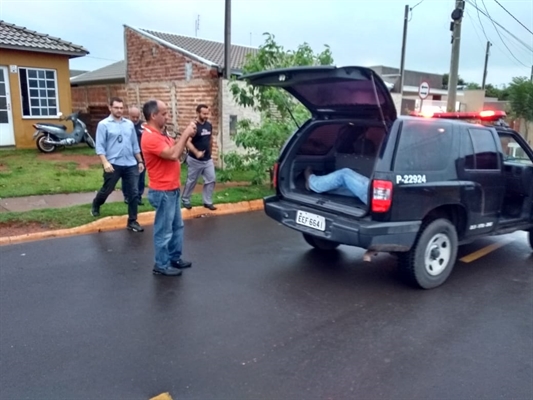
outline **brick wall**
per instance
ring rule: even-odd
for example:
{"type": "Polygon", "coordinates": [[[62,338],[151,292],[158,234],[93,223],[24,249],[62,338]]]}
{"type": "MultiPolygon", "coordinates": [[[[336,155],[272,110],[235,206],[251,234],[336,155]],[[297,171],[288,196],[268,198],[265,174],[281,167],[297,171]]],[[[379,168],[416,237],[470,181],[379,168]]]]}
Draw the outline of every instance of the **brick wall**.
{"type": "MultiPolygon", "coordinates": [[[[224,154],[232,152],[244,153],[245,150],[237,147],[233,139],[232,133],[230,131],[230,120],[233,119],[237,123],[244,119],[248,119],[255,123],[260,123],[261,119],[260,113],[255,111],[250,107],[243,107],[236,103],[230,88],[233,83],[225,79],[221,81],[221,90],[220,90],[222,99],[221,134],[219,137],[219,147],[224,154]]],[[[242,87],[247,85],[245,82],[236,82],[236,84],[242,87]]]]}
{"type": "Polygon", "coordinates": [[[111,84],[109,85],[90,85],[74,87],[71,88],[72,102],[73,111],[83,110],[81,112],[87,112],[90,106],[107,106],[111,97],[118,97],[123,99],[125,103],[126,113],[128,105],[126,87],[124,84],[111,84]]]}
{"type": "Polygon", "coordinates": [[[131,29],[125,28],[127,63],[127,76],[126,95],[129,104],[141,106],[150,99],[158,99],[166,103],[169,110],[171,122],[169,128],[176,132],[180,132],[196,117],[195,108],[200,102],[210,106],[214,138],[213,159],[218,165],[219,103],[219,84],[218,71],[214,68],[203,64],[142,35],[131,29]]]}

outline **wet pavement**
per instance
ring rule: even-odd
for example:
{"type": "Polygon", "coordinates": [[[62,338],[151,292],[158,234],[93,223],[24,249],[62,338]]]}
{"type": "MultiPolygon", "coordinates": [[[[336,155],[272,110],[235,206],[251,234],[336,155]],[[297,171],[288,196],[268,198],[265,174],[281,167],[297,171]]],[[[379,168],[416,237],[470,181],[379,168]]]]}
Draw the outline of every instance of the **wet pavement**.
{"type": "MultiPolygon", "coordinates": [[[[310,249],[298,233],[282,227],[259,212],[186,221],[186,256],[195,263],[181,278],[154,277],[151,273],[152,259],[151,226],[142,234],[119,231],[0,247],[0,399],[146,399],[167,391],[175,399],[396,399],[459,398],[464,399],[533,398],[533,258],[524,232],[504,237],[511,243],[472,263],[458,262],[446,285],[426,292],[405,286],[396,274],[394,257],[380,254],[372,263],[362,263],[362,250],[343,247],[328,258],[310,249]]],[[[492,238],[461,248],[461,257],[503,238],[492,238]]]]}

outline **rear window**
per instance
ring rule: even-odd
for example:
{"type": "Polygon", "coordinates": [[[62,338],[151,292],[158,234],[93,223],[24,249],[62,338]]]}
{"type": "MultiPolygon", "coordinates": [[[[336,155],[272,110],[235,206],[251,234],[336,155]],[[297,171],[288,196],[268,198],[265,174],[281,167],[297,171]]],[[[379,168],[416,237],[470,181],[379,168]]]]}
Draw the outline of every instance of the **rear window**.
{"type": "Polygon", "coordinates": [[[445,170],[450,160],[450,155],[452,147],[452,127],[449,123],[433,120],[429,121],[425,120],[419,120],[415,121],[404,121],[401,128],[399,145],[396,151],[394,170],[396,171],[415,172],[438,171],[445,170]]]}
{"type": "Polygon", "coordinates": [[[317,127],[307,138],[298,150],[298,155],[317,156],[324,156],[333,150],[337,154],[364,155],[371,156],[375,156],[385,136],[385,129],[382,127],[370,127],[345,123],[343,124],[330,124],[317,127]]]}

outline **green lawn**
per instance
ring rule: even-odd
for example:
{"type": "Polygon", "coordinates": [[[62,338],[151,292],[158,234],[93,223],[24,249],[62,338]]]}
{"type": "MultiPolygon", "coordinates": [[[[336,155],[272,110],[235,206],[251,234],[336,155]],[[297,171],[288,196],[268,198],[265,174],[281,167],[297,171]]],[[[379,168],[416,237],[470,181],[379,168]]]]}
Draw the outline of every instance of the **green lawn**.
{"type": "MultiPolygon", "coordinates": [[[[16,212],[0,213],[0,226],[3,224],[15,224],[19,226],[36,222],[45,225],[51,229],[68,228],[83,225],[97,219],[90,215],[90,210],[91,204],[58,209],[43,209],[26,212],[16,212]]],[[[245,201],[260,199],[272,193],[271,189],[267,186],[247,186],[245,187],[232,187],[215,192],[214,197],[214,203],[234,203],[245,201]]],[[[109,216],[123,215],[127,214],[127,205],[121,202],[104,204],[101,208],[101,218],[109,216]]],[[[202,204],[201,194],[192,194],[191,202],[195,207],[202,204]]],[[[146,201],[144,206],[139,206],[139,213],[154,210],[146,201]]]]}
{"type": "MultiPolygon", "coordinates": [[[[96,162],[98,159],[93,150],[84,145],[82,146],[65,148],[49,155],[39,153],[37,149],[33,150],[0,150],[0,198],[15,197],[33,195],[84,192],[91,192],[99,189],[102,184],[102,169],[100,164],[92,165],[87,169],[79,169],[78,163],[71,158],[81,156],[87,160],[87,156],[92,156],[96,162]]],[[[248,171],[232,172],[232,180],[236,182],[250,181],[252,174],[248,171]]],[[[187,166],[183,164],[181,179],[184,183],[187,172],[187,166]]],[[[217,171],[222,179],[224,173],[217,171]]],[[[120,188],[120,180],[117,187],[120,188]]]]}

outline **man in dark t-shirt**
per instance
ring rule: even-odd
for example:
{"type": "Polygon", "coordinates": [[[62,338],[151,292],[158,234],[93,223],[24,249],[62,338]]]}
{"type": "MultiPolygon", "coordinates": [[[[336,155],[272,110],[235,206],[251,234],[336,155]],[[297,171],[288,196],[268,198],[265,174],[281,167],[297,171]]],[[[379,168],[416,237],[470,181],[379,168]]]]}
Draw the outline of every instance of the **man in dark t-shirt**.
{"type": "MultiPolygon", "coordinates": [[[[134,123],[134,127],[137,135],[139,146],[141,146],[141,141],[143,129],[144,121],[141,120],[141,113],[139,108],[135,107],[131,107],[129,110],[129,119],[134,123]]],[[[143,172],[139,174],[138,187],[138,198],[134,200],[137,201],[139,205],[144,205],[142,200],[142,196],[144,192],[145,186],[145,176],[146,172],[144,169],[143,172]]],[[[127,204],[129,200],[123,189],[124,198],[124,202],[127,204]]],[[[142,158],[142,151],[141,156],[142,158]]]]}
{"type": "Polygon", "coordinates": [[[211,157],[212,147],[212,124],[208,121],[209,115],[209,108],[204,104],[199,104],[196,109],[197,114],[196,125],[196,134],[187,141],[187,148],[189,152],[186,162],[188,166],[188,175],[182,197],[182,203],[185,208],[191,209],[190,198],[197,183],[198,178],[202,176],[204,181],[203,190],[203,206],[211,210],[217,210],[213,204],[212,197],[216,180],[214,164],[211,157]]]}

